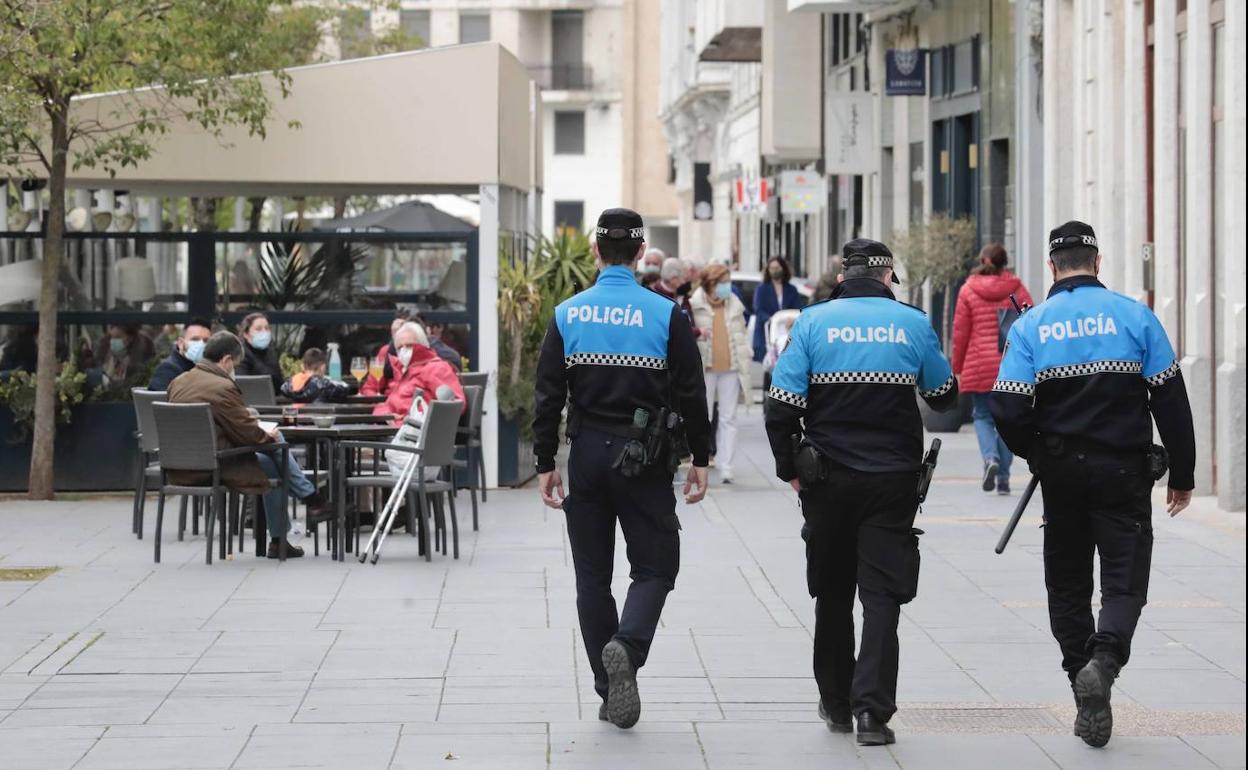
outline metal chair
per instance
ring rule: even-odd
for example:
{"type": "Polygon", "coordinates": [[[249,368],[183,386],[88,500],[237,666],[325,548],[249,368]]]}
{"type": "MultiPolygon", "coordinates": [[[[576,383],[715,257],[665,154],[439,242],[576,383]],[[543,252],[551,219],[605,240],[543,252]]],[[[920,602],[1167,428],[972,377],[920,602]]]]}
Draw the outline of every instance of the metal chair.
{"type": "MultiPolygon", "coordinates": [[[[453,496],[454,487],[449,480],[425,480],[425,469],[449,470],[455,461],[455,439],[461,408],[459,401],[434,401],[430,406],[421,429],[419,445],[415,447],[391,444],[387,442],[347,441],[339,442],[340,451],[372,448],[381,460],[380,470],[370,475],[357,475],[344,478],[342,494],[348,489],[372,488],[393,489],[398,481],[384,463],[385,452],[393,452],[415,456],[417,464],[406,493],[409,535],[418,528],[422,549],[427,561],[432,558],[428,522],[433,513],[434,536],[443,554],[447,553],[446,524],[442,511],[441,497],[445,495],[450,516],[454,558],[459,559],[458,519],[453,496]]],[[[382,531],[381,540],[373,550],[375,563],[386,532],[382,531]]],[[[360,551],[361,560],[366,558],[368,549],[360,551]]],[[[387,526],[380,518],[375,527],[387,526]]]]}
{"type": "Polygon", "coordinates": [[[488,386],[489,372],[462,372],[459,376],[461,383],[465,388],[471,386],[480,386],[483,390],[488,386]]]}
{"type": "Polygon", "coordinates": [[[276,395],[271,377],[264,375],[237,375],[235,381],[242,394],[245,403],[249,406],[272,406],[276,404],[276,395]]]}
{"type": "Polygon", "coordinates": [[[141,540],[143,536],[143,526],[148,480],[160,482],[160,470],[157,461],[159,446],[158,434],[151,405],[166,398],[164,391],[153,391],[140,388],[131,388],[131,394],[136,415],[138,464],[135,483],[135,494],[132,513],[132,532],[141,540]]]}
{"type": "Polygon", "coordinates": [[[454,465],[456,469],[462,468],[467,471],[468,483],[464,486],[469,490],[472,505],[473,531],[479,530],[477,492],[481,491],[484,501],[485,489],[485,475],[484,458],[481,440],[481,426],[483,414],[484,387],[479,385],[464,385],[467,406],[465,414],[458,427],[456,445],[457,455],[462,449],[464,460],[456,459],[454,465]]]}
{"type": "MultiPolygon", "coordinates": [[[[210,405],[202,403],[167,403],[159,401],[151,404],[157,434],[165,437],[159,452],[160,479],[154,549],[155,562],[160,563],[164,508],[167,495],[208,498],[211,504],[205,519],[206,563],[212,564],[214,525],[220,518],[220,558],[226,558],[227,547],[232,548],[230,524],[224,502],[229,490],[220,481],[220,461],[225,458],[265,451],[284,450],[281,445],[262,445],[218,450],[215,427],[210,405]],[[208,484],[175,485],[168,482],[168,471],[187,471],[207,474],[210,480],[208,484]]],[[[282,533],[281,556],[285,556],[285,533],[282,533]]],[[[260,531],[258,521],[255,526],[255,533],[259,544],[260,531]]],[[[271,479],[270,485],[282,483],[271,479]]]]}

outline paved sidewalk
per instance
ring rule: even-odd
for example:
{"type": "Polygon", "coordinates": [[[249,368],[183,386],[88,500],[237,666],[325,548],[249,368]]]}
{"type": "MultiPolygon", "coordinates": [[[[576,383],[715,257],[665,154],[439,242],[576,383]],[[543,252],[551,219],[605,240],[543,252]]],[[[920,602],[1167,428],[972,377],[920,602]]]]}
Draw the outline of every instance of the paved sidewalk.
{"type": "Polygon", "coordinates": [[[991,548],[1016,499],[983,495],[976,485],[978,462],[970,433],[948,437],[937,482],[918,524],[926,530],[919,597],[903,611],[898,745],[865,750],[818,722],[809,662],[813,604],[806,594],[796,497],[774,478],[756,408],[743,423],[737,485],[716,488],[703,505],[681,508],[683,567],[641,682],[643,722],[627,733],[600,722],[576,626],[573,578],[561,513],[543,510],[533,490],[492,492],[476,535],[463,511],[462,559],[418,559],[414,539],[395,535],[377,567],[310,557],[282,565],[248,556],[206,567],[200,536],[178,543],[167,526],[162,565],[151,562],[151,535],[139,543],[129,533],[129,500],[114,498],[38,503],[0,501],[0,568],[60,566],[42,582],[0,582],[0,766],[6,770],[45,768],[501,768],[924,768],[1245,768],[1245,518],[1208,509],[1172,521],[1159,514],[1151,593],[1130,664],[1115,691],[1116,735],[1108,750],[1091,750],[1069,734],[1074,709],[1046,623],[1037,504],[1003,557],[991,548]]]}

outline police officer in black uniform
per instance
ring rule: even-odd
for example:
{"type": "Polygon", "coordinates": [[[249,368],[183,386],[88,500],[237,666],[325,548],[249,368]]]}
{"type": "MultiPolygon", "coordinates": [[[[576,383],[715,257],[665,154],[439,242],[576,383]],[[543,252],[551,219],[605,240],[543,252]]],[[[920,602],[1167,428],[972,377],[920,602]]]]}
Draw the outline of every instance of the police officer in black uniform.
{"type": "Polygon", "coordinates": [[[819,713],[832,732],[851,733],[856,716],[858,744],[879,745],[896,742],[888,721],[895,712],[899,649],[897,635],[900,607],[916,595],[919,569],[918,530],[912,529],[919,502],[923,431],[915,390],[935,409],[945,411],[957,405],[957,384],[928,318],[919,310],[896,300],[889,285],[896,282],[890,249],[875,240],[856,239],[843,246],[843,272],[830,299],[807,307],[800,315],[774,371],[764,418],[779,477],[799,491],[805,526],[808,589],[816,601],[813,667],[820,695],[819,713]],[[864,608],[861,650],[855,660],[853,606],[856,589],[864,608]]]}
{"type": "Polygon", "coordinates": [[[635,211],[619,208],[604,211],[598,221],[593,249],[601,270],[595,285],[559,305],[545,335],[537,369],[534,444],[541,497],[547,506],[564,509],[576,575],[578,611],[582,636],[594,676],[595,689],[604,701],[598,716],[624,729],[633,726],[641,714],[635,672],[645,663],[667,594],[672,590],[679,566],[679,522],[675,509],[673,474],[686,442],[693,461],[683,489],[687,504],[701,501],[707,489],[708,429],[702,362],[689,323],[676,303],[637,284],[632,271],[645,250],[643,220],[635,211]],[[617,519],[626,539],[632,581],[622,613],[618,614],[611,587],[617,519]],[[569,488],[566,497],[555,461],[561,412],[569,399],[569,488]]]}
{"type": "Polygon", "coordinates": [[[1165,331],[1148,306],[1109,290],[1097,280],[1101,259],[1094,230],[1086,223],[1071,220],[1050,232],[1049,264],[1055,281],[1045,301],[1025,314],[1012,326],[990,404],[997,427],[1012,452],[1027,460],[1042,489],[1044,513],[1044,566],[1052,631],[1060,646],[1078,706],[1074,732],[1091,746],[1105,746],[1112,734],[1110,687],[1129,657],[1132,637],[1147,596],[1152,547],[1151,488],[1170,466],[1166,509],[1173,516],[1188,505],[1194,483],[1195,450],[1192,417],[1183,378],[1165,331]],[[1091,610],[1094,552],[1100,556],[1101,612],[1096,623],[1091,610]],[[1154,420],[1164,448],[1152,445],[1154,420]]]}

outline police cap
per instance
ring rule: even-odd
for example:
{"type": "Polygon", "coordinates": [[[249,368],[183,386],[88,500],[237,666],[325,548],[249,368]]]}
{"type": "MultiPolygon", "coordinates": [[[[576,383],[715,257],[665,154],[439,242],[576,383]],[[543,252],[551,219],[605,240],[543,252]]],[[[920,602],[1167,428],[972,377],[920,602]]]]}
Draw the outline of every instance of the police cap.
{"type": "MultiPolygon", "coordinates": [[[[881,267],[894,268],[894,258],[892,253],[886,245],[877,241],[859,238],[847,242],[842,249],[842,266],[847,267],[865,267],[874,268],[881,267]]],[[[901,283],[894,269],[892,276],[892,283],[901,283]]]]}
{"type": "Polygon", "coordinates": [[[600,240],[629,240],[641,242],[644,238],[644,223],[642,217],[635,211],[625,208],[611,208],[603,211],[598,220],[596,230],[596,237],[600,240]]]}
{"type": "Polygon", "coordinates": [[[1063,249],[1077,247],[1089,247],[1099,252],[1097,241],[1093,227],[1083,222],[1073,220],[1065,223],[1052,230],[1049,235],[1049,255],[1063,249]]]}

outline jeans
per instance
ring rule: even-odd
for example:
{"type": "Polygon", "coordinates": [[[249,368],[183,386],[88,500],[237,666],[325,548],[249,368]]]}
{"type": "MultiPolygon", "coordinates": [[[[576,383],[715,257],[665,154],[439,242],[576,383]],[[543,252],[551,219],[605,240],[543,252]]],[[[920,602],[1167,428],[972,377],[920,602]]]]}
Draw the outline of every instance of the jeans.
{"type": "MultiPolygon", "coordinates": [[[[264,495],[264,507],[269,536],[276,539],[289,530],[289,519],[286,511],[282,504],[282,492],[280,488],[275,488],[264,495]]],[[[287,493],[299,499],[303,499],[315,493],[316,489],[312,482],[308,480],[294,455],[287,453],[287,493]]],[[[281,479],[281,473],[278,467],[280,454],[257,453],[257,458],[267,477],[271,479],[281,479]]]]}
{"type": "MultiPolygon", "coordinates": [[[[713,413],[714,405],[718,402],[718,422],[715,441],[716,449],[715,456],[717,466],[724,477],[732,477],[732,472],[737,430],[736,415],[738,402],[741,391],[739,373],[735,370],[723,372],[705,372],[704,376],[707,395],[708,407],[713,413]]],[[[709,419],[714,414],[707,414],[709,419]]]]}
{"type": "Polygon", "coordinates": [[[997,432],[989,407],[990,393],[972,393],[972,416],[981,456],[985,464],[995,460],[999,465],[997,480],[998,485],[1008,485],[1010,469],[1013,459],[1013,455],[997,432]]]}

